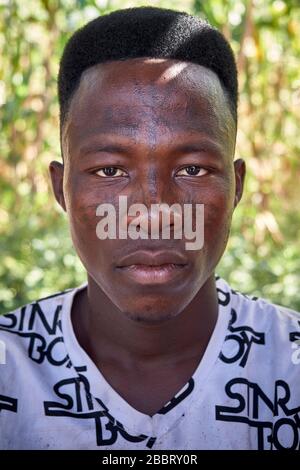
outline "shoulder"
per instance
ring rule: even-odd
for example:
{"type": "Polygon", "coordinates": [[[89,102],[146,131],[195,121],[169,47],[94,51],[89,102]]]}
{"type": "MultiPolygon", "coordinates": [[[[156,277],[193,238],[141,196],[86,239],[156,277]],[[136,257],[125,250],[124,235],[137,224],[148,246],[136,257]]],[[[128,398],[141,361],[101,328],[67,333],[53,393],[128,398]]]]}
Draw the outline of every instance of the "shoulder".
{"type": "MultiPolygon", "coordinates": [[[[263,298],[249,296],[233,289],[223,279],[217,278],[217,287],[221,292],[223,297],[228,296],[229,317],[228,321],[227,338],[236,339],[249,345],[256,344],[256,351],[262,353],[261,361],[266,361],[266,354],[268,354],[269,366],[273,368],[282,366],[282,371],[287,370],[288,366],[292,367],[300,364],[300,313],[292,309],[279,305],[273,303],[263,298]]],[[[297,367],[297,374],[299,379],[299,372],[297,367]]]]}
{"type": "Polygon", "coordinates": [[[75,287],[61,291],[34,301],[19,307],[13,311],[0,315],[0,364],[5,364],[9,361],[11,365],[17,361],[22,361],[29,357],[36,362],[41,361],[43,354],[50,342],[62,336],[61,321],[61,316],[63,309],[67,309],[75,292],[78,288],[75,287]]]}
{"type": "Polygon", "coordinates": [[[247,321],[251,327],[261,325],[264,329],[277,328],[281,328],[298,327],[300,332],[300,313],[287,307],[276,304],[264,298],[246,294],[234,289],[223,279],[217,276],[216,279],[216,284],[219,297],[228,297],[228,303],[236,312],[237,321],[247,321]]]}
{"type": "Polygon", "coordinates": [[[17,334],[33,329],[36,325],[37,329],[42,324],[50,333],[54,326],[49,324],[49,322],[54,321],[62,307],[65,297],[75,289],[66,289],[68,290],[58,292],[54,294],[36,300],[27,304],[23,305],[12,311],[4,314],[0,316],[0,330],[17,334]]]}

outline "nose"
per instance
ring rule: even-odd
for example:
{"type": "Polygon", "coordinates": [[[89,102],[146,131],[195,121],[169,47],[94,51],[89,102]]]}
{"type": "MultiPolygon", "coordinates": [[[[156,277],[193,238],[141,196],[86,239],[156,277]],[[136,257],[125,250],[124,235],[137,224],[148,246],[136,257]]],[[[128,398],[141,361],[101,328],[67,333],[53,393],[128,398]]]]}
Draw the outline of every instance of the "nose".
{"type": "Polygon", "coordinates": [[[136,231],[138,230],[155,239],[159,238],[161,234],[166,234],[166,238],[170,234],[171,228],[181,226],[181,216],[180,209],[173,206],[173,207],[166,203],[155,203],[139,212],[138,216],[134,215],[135,207],[129,208],[128,216],[127,220],[132,231],[136,231]]]}
{"type": "Polygon", "coordinates": [[[167,171],[160,167],[153,161],[147,168],[141,170],[136,181],[135,190],[136,197],[139,198],[138,202],[142,203],[149,207],[153,204],[158,204],[163,202],[164,200],[167,185],[167,171]]]}
{"type": "Polygon", "coordinates": [[[142,174],[133,189],[131,195],[133,197],[127,198],[132,202],[128,206],[128,211],[126,215],[124,214],[126,220],[123,219],[123,227],[126,227],[126,231],[130,226],[133,231],[142,232],[140,237],[150,238],[160,238],[162,233],[168,234],[173,228],[176,223],[177,228],[181,222],[181,210],[177,201],[170,202],[172,195],[169,184],[166,180],[166,176],[161,175],[158,178],[156,169],[150,169],[146,174],[142,174]]]}

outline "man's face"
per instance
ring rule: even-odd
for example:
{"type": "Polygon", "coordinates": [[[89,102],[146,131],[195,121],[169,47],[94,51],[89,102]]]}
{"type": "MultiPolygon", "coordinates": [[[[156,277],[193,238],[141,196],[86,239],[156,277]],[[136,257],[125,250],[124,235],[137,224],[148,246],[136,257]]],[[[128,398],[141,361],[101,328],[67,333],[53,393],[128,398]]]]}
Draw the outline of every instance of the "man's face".
{"type": "Polygon", "coordinates": [[[240,160],[233,162],[236,130],[226,97],[217,76],[211,71],[196,64],[166,59],[139,58],[123,61],[114,61],[99,65],[86,71],[73,98],[63,133],[64,168],[51,165],[51,172],[57,199],[68,213],[72,238],[76,250],[88,273],[110,300],[123,314],[132,319],[147,322],[161,321],[175,316],[182,312],[213,273],[227,243],[233,211],[242,194],[244,163],[240,160]],[[184,233],[182,239],[118,239],[99,240],[95,230],[99,219],[96,214],[97,207],[103,203],[113,204],[118,212],[119,196],[127,196],[127,204],[142,203],[150,209],[151,204],[161,203],[174,204],[204,204],[204,247],[200,250],[186,250],[184,233]],[[133,272],[131,268],[124,268],[124,256],[140,250],[177,252],[181,254],[184,266],[168,273],[163,282],[133,272]],[[201,170],[190,171],[195,166],[201,170]]]}

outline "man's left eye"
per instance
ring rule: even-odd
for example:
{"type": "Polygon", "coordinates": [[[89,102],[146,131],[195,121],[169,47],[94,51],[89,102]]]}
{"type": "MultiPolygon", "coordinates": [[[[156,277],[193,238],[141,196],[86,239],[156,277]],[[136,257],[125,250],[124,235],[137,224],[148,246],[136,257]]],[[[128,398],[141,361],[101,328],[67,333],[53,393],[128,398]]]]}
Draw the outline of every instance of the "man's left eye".
{"type": "Polygon", "coordinates": [[[125,176],[126,174],[124,171],[118,168],[114,167],[104,167],[96,172],[97,175],[105,178],[110,177],[121,176],[125,176]],[[99,173],[103,172],[102,173],[102,174],[99,173]],[[118,173],[119,171],[119,175],[118,173]]]}
{"type": "Polygon", "coordinates": [[[191,165],[192,166],[188,166],[178,171],[177,175],[182,176],[203,176],[207,174],[208,172],[209,171],[199,166],[191,165]]]}

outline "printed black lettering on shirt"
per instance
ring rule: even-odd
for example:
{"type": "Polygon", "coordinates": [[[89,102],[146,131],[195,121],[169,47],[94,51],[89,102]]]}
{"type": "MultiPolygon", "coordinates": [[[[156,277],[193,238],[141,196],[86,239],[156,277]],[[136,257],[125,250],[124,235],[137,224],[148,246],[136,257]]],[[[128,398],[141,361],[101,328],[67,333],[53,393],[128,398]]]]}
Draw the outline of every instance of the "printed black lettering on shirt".
{"type": "MultiPolygon", "coordinates": [[[[17,378],[4,375],[1,384],[5,385],[0,392],[0,420],[5,432],[0,437],[7,443],[12,441],[6,423],[15,419],[17,427],[21,423],[22,429],[26,429],[26,420],[30,424],[32,417],[42,426],[48,426],[53,446],[63,444],[55,436],[58,420],[64,421],[65,417],[71,417],[74,428],[74,436],[79,435],[80,425],[87,422],[92,424],[86,442],[93,446],[131,447],[137,447],[140,442],[149,449],[162,446],[164,442],[189,445],[186,426],[191,427],[191,437],[200,447],[210,443],[209,437],[216,447],[223,445],[254,447],[258,449],[300,449],[300,406],[297,402],[300,383],[297,378],[297,368],[300,363],[300,319],[297,323],[299,328],[287,320],[283,321],[274,308],[274,326],[267,333],[263,332],[265,321],[260,319],[264,304],[257,304],[256,299],[235,291],[221,282],[217,286],[218,304],[225,308],[224,316],[221,315],[223,348],[216,347],[211,375],[218,374],[212,379],[219,382],[217,387],[205,389],[205,383],[202,391],[196,394],[205,393],[207,419],[201,422],[201,407],[189,408],[188,422],[178,419],[170,434],[165,432],[162,439],[148,432],[140,425],[136,434],[131,430],[132,422],[118,421],[102,400],[91,393],[84,356],[80,367],[73,367],[64,345],[61,316],[70,312],[63,312],[63,305],[70,305],[59,300],[44,303],[40,300],[0,317],[0,329],[11,336],[12,341],[7,349],[10,358],[17,350],[16,361],[27,361],[25,371],[32,369],[27,382],[22,375],[17,378]],[[265,367],[269,365],[262,359],[269,354],[287,354],[290,367],[278,363],[276,370],[270,371],[270,380],[264,381],[265,367]],[[229,432],[220,443],[215,438],[213,429],[216,424],[227,433],[227,425],[220,426],[221,421],[225,423],[234,430],[239,426],[245,427],[245,433],[235,436],[229,432]],[[36,400],[28,401],[28,385],[32,381],[40,392],[36,400]],[[52,384],[46,391],[44,385],[49,378],[52,384]],[[281,343],[286,339],[287,351],[281,343]],[[261,379],[267,384],[262,387],[261,379]],[[220,360],[215,363],[217,355],[220,360]],[[252,366],[248,371],[247,364],[252,366]]],[[[186,385],[165,405],[157,413],[168,419],[168,413],[197,391],[193,376],[186,385]]],[[[72,435],[65,438],[68,446],[77,445],[72,435]]],[[[29,445],[36,437],[29,434],[29,445]]],[[[84,445],[79,436],[78,445],[84,445]]],[[[211,382],[207,379],[207,388],[211,382]]],[[[62,294],[58,293],[48,299],[62,294]]],[[[5,364],[5,372],[9,370],[5,364]]]]}
{"type": "Polygon", "coordinates": [[[3,395],[0,394],[0,414],[2,410],[6,410],[17,413],[17,404],[18,400],[15,398],[3,395]]]}
{"type": "Polygon", "coordinates": [[[108,409],[100,399],[95,397],[95,399],[102,409],[95,408],[93,398],[90,392],[90,385],[87,379],[82,373],[86,371],[86,366],[74,368],[78,373],[78,376],[59,381],[54,387],[54,391],[58,397],[62,400],[57,402],[49,401],[44,402],[45,415],[58,417],[65,416],[69,416],[80,419],[93,419],[95,423],[95,432],[96,442],[98,446],[111,445],[115,443],[120,435],[129,442],[137,442],[146,441],[146,447],[151,448],[157,438],[143,434],[135,436],[131,435],[125,430],[123,425],[110,414],[108,409]]]}
{"type": "Polygon", "coordinates": [[[269,396],[263,391],[257,383],[251,382],[244,378],[234,378],[227,383],[225,387],[226,395],[233,400],[233,405],[229,406],[217,405],[215,409],[216,413],[216,420],[221,421],[245,423],[247,425],[257,429],[257,450],[275,450],[289,449],[293,450],[300,449],[300,405],[294,409],[288,405],[291,397],[291,392],[288,384],[282,380],[277,380],[274,385],[274,389],[269,396]],[[287,443],[282,441],[282,429],[289,429],[289,433],[284,433],[290,437],[287,443]],[[270,411],[273,419],[269,421],[266,420],[263,414],[266,410],[270,411]],[[284,412],[284,417],[279,417],[279,411],[284,412]]]}
{"type": "Polygon", "coordinates": [[[63,365],[67,367],[71,367],[71,362],[69,357],[65,352],[62,357],[60,345],[64,342],[62,333],[60,313],[63,305],[57,305],[53,311],[47,311],[46,315],[38,301],[21,308],[19,314],[9,313],[0,317],[0,330],[2,330],[19,336],[28,341],[28,355],[30,359],[41,365],[46,359],[52,366],[59,366],[63,365]],[[36,332],[37,328],[37,324],[39,324],[39,329],[43,334],[36,332]],[[60,336],[56,336],[59,332],[60,336]]]}
{"type": "Polygon", "coordinates": [[[299,365],[300,367],[300,321],[298,321],[299,329],[298,331],[293,331],[289,333],[289,341],[292,343],[291,346],[293,350],[291,357],[292,363],[295,365],[299,365]]]}
{"type": "Polygon", "coordinates": [[[180,392],[180,394],[175,395],[165,406],[158,411],[158,414],[165,414],[167,413],[174,408],[188,396],[192,393],[193,390],[195,385],[194,380],[195,379],[191,378],[184,388],[185,389],[180,392]]]}
{"type": "Polygon", "coordinates": [[[237,351],[232,357],[228,357],[225,353],[221,351],[219,358],[224,362],[230,364],[240,360],[239,364],[241,367],[245,367],[251,350],[252,344],[263,345],[265,344],[265,333],[256,331],[253,328],[246,325],[240,326],[233,326],[237,320],[237,312],[233,309],[231,309],[231,318],[229,322],[228,329],[231,333],[225,337],[225,341],[235,341],[238,347],[237,351]]]}

